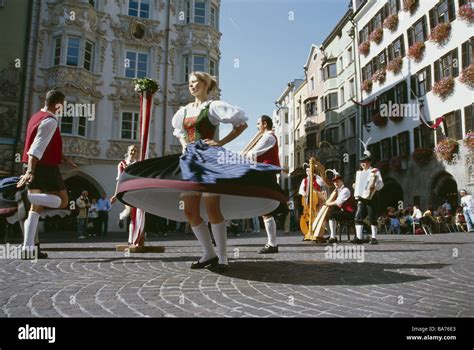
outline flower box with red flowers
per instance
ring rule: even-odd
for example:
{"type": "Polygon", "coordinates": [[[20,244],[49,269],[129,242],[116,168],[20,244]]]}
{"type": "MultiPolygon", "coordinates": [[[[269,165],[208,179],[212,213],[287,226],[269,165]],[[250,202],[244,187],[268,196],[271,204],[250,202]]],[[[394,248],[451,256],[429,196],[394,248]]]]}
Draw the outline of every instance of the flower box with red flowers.
{"type": "Polygon", "coordinates": [[[397,57],[389,62],[387,66],[387,70],[390,71],[395,74],[398,74],[401,70],[403,66],[403,58],[401,57],[397,57]]]}
{"type": "Polygon", "coordinates": [[[369,36],[369,40],[377,44],[378,44],[382,41],[383,37],[383,28],[376,28],[369,36]]]}
{"type": "Polygon", "coordinates": [[[436,27],[432,29],[430,36],[430,41],[437,43],[439,45],[443,45],[449,37],[451,32],[451,23],[447,22],[449,23],[439,23],[436,27]]]}
{"type": "Polygon", "coordinates": [[[450,165],[455,159],[455,154],[458,154],[459,148],[459,143],[455,140],[450,138],[446,138],[444,139],[438,143],[434,150],[438,158],[438,159],[443,160],[449,163],[450,165]]]}
{"type": "Polygon", "coordinates": [[[363,42],[358,46],[359,52],[365,56],[367,56],[369,54],[370,50],[370,42],[368,41],[364,41],[366,42],[363,42]]]}
{"type": "Polygon", "coordinates": [[[469,152],[472,153],[474,152],[474,132],[468,132],[463,140],[464,145],[468,148],[469,152]]]}
{"type": "Polygon", "coordinates": [[[393,32],[397,29],[399,21],[399,19],[397,14],[392,14],[384,20],[383,25],[383,27],[393,32]]]}
{"type": "Polygon", "coordinates": [[[367,79],[362,82],[362,90],[366,92],[366,93],[370,93],[372,90],[373,85],[373,81],[371,79],[367,79]]]}
{"type": "Polygon", "coordinates": [[[381,68],[374,73],[372,77],[372,80],[377,82],[381,84],[382,84],[385,82],[386,78],[386,70],[385,68],[381,68]]]}
{"type": "Polygon", "coordinates": [[[470,3],[467,3],[459,8],[458,13],[458,17],[465,21],[472,22],[474,21],[474,11],[473,7],[474,5],[470,3]]]}
{"type": "Polygon", "coordinates": [[[474,63],[471,63],[470,65],[463,69],[460,75],[460,81],[466,85],[472,88],[474,88],[474,63]]]}
{"type": "Polygon", "coordinates": [[[429,148],[424,148],[420,147],[415,149],[412,155],[412,159],[419,165],[422,166],[428,164],[433,158],[434,152],[433,154],[433,149],[429,148]]]}
{"type": "Polygon", "coordinates": [[[420,62],[423,58],[425,50],[425,44],[422,42],[416,42],[409,47],[408,56],[409,57],[417,62],[420,62]]]}
{"type": "Polygon", "coordinates": [[[407,12],[413,13],[416,9],[418,5],[418,0],[403,0],[403,9],[406,13],[407,12]]]}
{"type": "Polygon", "coordinates": [[[433,93],[440,97],[443,100],[450,96],[454,90],[454,87],[455,83],[454,78],[450,77],[446,77],[436,82],[433,87],[433,93]]]}

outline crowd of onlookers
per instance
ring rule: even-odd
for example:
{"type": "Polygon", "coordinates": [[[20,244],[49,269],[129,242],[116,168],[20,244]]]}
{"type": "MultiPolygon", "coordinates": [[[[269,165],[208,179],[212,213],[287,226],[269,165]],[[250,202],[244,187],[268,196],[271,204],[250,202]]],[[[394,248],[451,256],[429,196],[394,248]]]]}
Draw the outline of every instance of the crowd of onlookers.
{"type": "Polygon", "coordinates": [[[461,198],[466,197],[465,200],[461,199],[461,205],[455,208],[446,200],[442,205],[435,209],[429,208],[423,212],[418,206],[411,206],[401,209],[397,209],[393,207],[389,207],[378,219],[379,232],[390,234],[425,234],[455,232],[474,232],[474,203],[471,197],[461,190],[461,198]]]}

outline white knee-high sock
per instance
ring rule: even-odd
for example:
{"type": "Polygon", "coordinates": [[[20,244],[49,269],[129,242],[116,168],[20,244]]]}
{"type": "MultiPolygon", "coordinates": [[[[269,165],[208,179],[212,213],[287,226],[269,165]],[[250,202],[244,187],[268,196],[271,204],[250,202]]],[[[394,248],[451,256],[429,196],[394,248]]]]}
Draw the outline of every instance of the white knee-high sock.
{"type": "Polygon", "coordinates": [[[276,245],[276,223],[273,217],[269,218],[264,218],[264,223],[267,235],[268,240],[267,244],[271,245],[273,247],[277,246],[276,245]]]}
{"type": "Polygon", "coordinates": [[[377,234],[377,226],[375,225],[371,225],[371,228],[372,238],[375,239],[377,234]]]}
{"type": "Polygon", "coordinates": [[[129,235],[128,242],[129,244],[133,244],[133,226],[131,222],[129,225],[129,235]]]}
{"type": "Polygon", "coordinates": [[[362,237],[363,225],[355,225],[356,231],[356,235],[358,239],[362,240],[362,237]]]}
{"type": "Polygon", "coordinates": [[[24,236],[23,249],[33,249],[35,245],[35,239],[36,231],[38,224],[40,216],[40,214],[33,211],[29,211],[28,217],[25,221],[24,226],[24,236]]]}
{"type": "Polygon", "coordinates": [[[36,193],[28,193],[28,200],[29,200],[31,204],[51,208],[59,208],[61,204],[61,198],[58,196],[50,194],[36,193]]]}
{"type": "Polygon", "coordinates": [[[329,220],[330,236],[330,238],[335,238],[336,234],[336,221],[334,220],[329,220]]]}
{"type": "Polygon", "coordinates": [[[217,255],[219,259],[219,264],[228,264],[227,249],[227,239],[226,224],[224,220],[223,222],[216,224],[211,224],[212,231],[216,244],[217,255]]]}
{"type": "MultiPolygon", "coordinates": [[[[203,221],[200,225],[192,227],[192,229],[202,248],[204,253],[202,257],[199,261],[202,262],[214,258],[216,254],[213,248],[210,233],[207,224],[203,221]]],[[[214,236],[215,234],[214,230],[213,228],[214,236]]],[[[217,243],[217,237],[216,240],[217,243]]]]}

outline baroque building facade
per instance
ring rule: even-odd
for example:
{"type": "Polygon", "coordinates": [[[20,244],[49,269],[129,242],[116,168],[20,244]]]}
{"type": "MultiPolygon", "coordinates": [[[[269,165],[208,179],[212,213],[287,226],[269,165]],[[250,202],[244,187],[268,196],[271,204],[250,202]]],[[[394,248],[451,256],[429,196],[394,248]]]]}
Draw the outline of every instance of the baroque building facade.
{"type": "MultiPolygon", "coordinates": [[[[160,89],[155,95],[150,132],[151,156],[159,156],[181,152],[178,140],[172,134],[171,118],[179,107],[188,103],[191,99],[187,86],[188,74],[194,70],[204,71],[219,76],[220,46],[219,18],[220,0],[58,0],[42,1],[32,0],[32,21],[29,34],[31,38],[28,49],[29,54],[23,118],[21,122],[21,131],[15,152],[21,153],[28,117],[43,106],[45,93],[50,89],[58,89],[66,95],[67,102],[77,107],[72,114],[60,119],[64,153],[80,166],[76,169],[60,167],[72,201],[83,190],[88,190],[94,197],[105,191],[109,198],[115,191],[117,164],[123,158],[129,145],[139,143],[139,98],[133,87],[133,78],[148,77],[158,82],[160,89]]],[[[122,205],[114,205],[111,215],[117,217],[122,205]]],[[[110,228],[116,229],[116,220],[112,220],[110,228]]]]}

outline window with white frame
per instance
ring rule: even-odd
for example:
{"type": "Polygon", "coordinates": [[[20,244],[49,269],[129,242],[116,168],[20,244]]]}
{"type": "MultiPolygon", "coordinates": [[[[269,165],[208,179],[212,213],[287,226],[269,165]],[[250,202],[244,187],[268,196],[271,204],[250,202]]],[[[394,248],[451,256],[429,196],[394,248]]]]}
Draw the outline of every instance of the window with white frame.
{"type": "Polygon", "coordinates": [[[71,66],[79,66],[79,58],[80,42],[80,38],[78,37],[74,37],[70,36],[72,37],[68,37],[66,64],[66,65],[71,66]]]}
{"type": "Polygon", "coordinates": [[[285,133],[285,144],[288,145],[289,143],[289,133],[287,133],[289,132],[285,133]]]}
{"type": "Polygon", "coordinates": [[[189,70],[189,57],[188,55],[184,55],[183,58],[183,74],[184,82],[187,82],[188,80],[190,71],[189,70]]]}
{"type": "Polygon", "coordinates": [[[347,58],[348,64],[351,64],[354,60],[353,51],[352,47],[349,47],[347,51],[347,58]]]}
{"type": "Polygon", "coordinates": [[[121,139],[128,140],[137,141],[139,138],[139,112],[126,111],[122,113],[121,124],[121,139]]]}
{"type": "Polygon", "coordinates": [[[345,101],[345,89],[343,85],[340,89],[340,99],[342,105],[345,101]]]}
{"type": "Polygon", "coordinates": [[[211,59],[210,58],[209,70],[209,74],[213,76],[217,76],[217,62],[215,60],[211,59]]]}
{"type": "Polygon", "coordinates": [[[91,102],[75,102],[74,97],[70,98],[66,97],[66,101],[68,101],[68,105],[65,111],[62,112],[66,115],[60,117],[59,120],[60,130],[61,134],[70,135],[75,135],[85,137],[87,136],[87,118],[90,116],[86,115],[92,111],[89,108],[91,102]],[[70,110],[69,104],[75,108],[70,110]],[[71,112],[74,115],[70,115],[71,112]]]}
{"type": "Polygon", "coordinates": [[[314,77],[311,77],[310,82],[311,86],[311,90],[314,90],[315,88],[314,77]]]}
{"type": "Polygon", "coordinates": [[[83,63],[84,68],[88,70],[88,71],[92,71],[93,65],[93,55],[94,45],[91,41],[87,41],[85,42],[84,57],[84,65],[83,63]]]}
{"type": "Polygon", "coordinates": [[[146,53],[143,53],[131,51],[126,51],[126,60],[127,58],[125,69],[125,77],[130,78],[143,78],[147,76],[148,56],[146,53]]]}
{"type": "Polygon", "coordinates": [[[128,15],[131,16],[145,18],[149,18],[150,16],[150,0],[129,0],[129,2],[128,15]]]}
{"type": "Polygon", "coordinates": [[[341,73],[344,69],[344,65],[343,56],[340,56],[339,59],[339,68],[340,66],[339,70],[341,73]]]}
{"type": "Polygon", "coordinates": [[[351,80],[350,78],[349,85],[349,92],[350,96],[348,97],[354,97],[355,95],[355,81],[353,77],[351,80]]]}
{"type": "Polygon", "coordinates": [[[55,44],[54,59],[54,65],[56,66],[61,64],[61,49],[62,39],[61,37],[57,37],[55,40],[55,44]]]}
{"type": "Polygon", "coordinates": [[[202,24],[206,24],[206,1],[202,0],[195,0],[194,5],[194,23],[202,24]]]}
{"type": "Polygon", "coordinates": [[[62,116],[64,117],[60,117],[60,128],[61,134],[65,134],[72,135],[73,133],[73,126],[74,119],[71,115],[71,117],[67,116],[69,117],[62,116]]]}
{"type": "Polygon", "coordinates": [[[194,55],[193,58],[193,70],[194,72],[199,71],[205,72],[206,70],[206,56],[200,55],[194,55]]]}
{"type": "Polygon", "coordinates": [[[213,5],[211,5],[210,14],[210,25],[217,30],[218,30],[218,12],[217,8],[213,5]]]}

